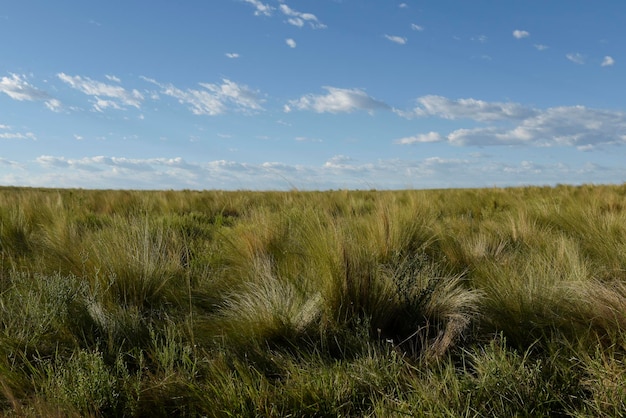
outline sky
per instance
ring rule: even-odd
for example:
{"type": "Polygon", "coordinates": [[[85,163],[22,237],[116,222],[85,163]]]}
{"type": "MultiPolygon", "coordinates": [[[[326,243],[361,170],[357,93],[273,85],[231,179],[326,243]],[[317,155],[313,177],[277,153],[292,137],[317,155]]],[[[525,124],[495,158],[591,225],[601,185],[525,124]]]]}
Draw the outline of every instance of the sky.
{"type": "Polygon", "coordinates": [[[419,189],[571,184],[620,184],[626,181],[626,24],[626,1],[616,0],[148,0],[6,0],[0,3],[0,146],[0,185],[91,189],[294,190],[363,189],[419,189]]]}

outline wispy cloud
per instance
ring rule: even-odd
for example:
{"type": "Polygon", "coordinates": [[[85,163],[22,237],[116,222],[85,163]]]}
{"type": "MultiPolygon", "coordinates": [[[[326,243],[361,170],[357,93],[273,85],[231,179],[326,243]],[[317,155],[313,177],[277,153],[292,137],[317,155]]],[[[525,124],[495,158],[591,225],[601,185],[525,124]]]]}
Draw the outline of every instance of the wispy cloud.
{"type": "Polygon", "coordinates": [[[581,65],[585,63],[585,58],[582,54],[578,53],[568,53],[567,55],[566,53],[566,58],[572,62],[576,63],[581,65]]]}
{"type": "Polygon", "coordinates": [[[287,38],[285,41],[286,44],[291,48],[296,48],[297,45],[295,40],[291,38],[287,38]]]}
{"type": "Polygon", "coordinates": [[[35,179],[31,178],[13,179],[11,184],[47,184],[47,182],[54,184],[62,183],[68,186],[82,187],[127,188],[127,179],[132,176],[135,188],[153,188],[155,183],[167,188],[206,188],[209,180],[211,187],[223,189],[228,188],[250,188],[286,186],[285,176],[302,178],[301,167],[274,162],[268,162],[260,164],[251,164],[222,160],[211,161],[202,163],[188,163],[181,157],[167,158],[133,159],[121,157],[98,156],[73,159],[60,156],[42,155],[35,162],[44,173],[41,178],[35,179]]]}
{"type": "Polygon", "coordinates": [[[12,73],[10,77],[3,77],[0,80],[0,91],[4,93],[14,100],[23,101],[30,101],[46,99],[47,98],[47,94],[29,84],[25,79],[25,77],[12,73]]]}
{"type": "Polygon", "coordinates": [[[31,132],[16,132],[11,129],[11,127],[4,125],[0,125],[0,140],[8,140],[12,139],[23,140],[36,140],[37,138],[35,134],[31,132]]]}
{"type": "Polygon", "coordinates": [[[539,51],[543,51],[548,49],[549,47],[547,45],[541,44],[534,44],[533,46],[539,51]]]}
{"type": "Polygon", "coordinates": [[[398,44],[403,45],[407,43],[407,38],[404,37],[391,35],[385,34],[384,37],[390,41],[395,43],[398,44]]]}
{"type": "MultiPolygon", "coordinates": [[[[0,157],[0,165],[11,167],[11,168],[20,167],[21,164],[15,161],[0,157]]],[[[15,184],[11,181],[6,181],[5,184],[15,184]]]]}
{"type": "Polygon", "coordinates": [[[25,134],[19,133],[5,132],[1,132],[0,135],[0,139],[27,139],[34,140],[37,138],[36,137],[33,133],[29,132],[25,134]]]}
{"type": "Polygon", "coordinates": [[[311,110],[320,113],[345,113],[357,110],[364,110],[370,112],[382,109],[389,109],[388,105],[369,96],[365,91],[358,89],[347,89],[332,87],[323,87],[328,93],[325,95],[308,95],[304,96],[299,99],[291,101],[285,106],[284,110],[288,112],[294,109],[301,110],[311,110]]]}
{"type": "Polygon", "coordinates": [[[299,137],[295,137],[295,141],[300,142],[312,142],[319,143],[323,142],[322,140],[317,138],[313,138],[302,136],[297,136],[299,137]]]}
{"type": "Polygon", "coordinates": [[[418,25],[414,23],[411,24],[411,29],[415,31],[424,31],[424,27],[420,25],[418,25]]]}
{"type": "Polygon", "coordinates": [[[0,124],[0,139],[25,139],[36,140],[36,135],[31,132],[22,133],[13,131],[12,127],[8,125],[0,124]]]}
{"type": "Polygon", "coordinates": [[[28,82],[26,75],[11,74],[9,77],[5,76],[0,79],[0,92],[5,94],[14,100],[21,101],[43,101],[47,108],[53,111],[59,111],[61,107],[61,102],[57,99],[52,98],[48,93],[35,87],[28,82]]]}
{"type": "Polygon", "coordinates": [[[183,90],[171,84],[164,84],[152,79],[145,77],[141,77],[146,81],[156,85],[160,87],[160,93],[175,98],[182,104],[188,105],[193,114],[214,116],[224,113],[228,110],[232,110],[246,112],[263,110],[262,103],[265,101],[260,97],[260,93],[251,89],[244,85],[240,85],[227,79],[223,79],[221,84],[205,83],[198,83],[204,89],[189,89],[183,90]]]}
{"type": "Polygon", "coordinates": [[[310,27],[316,29],[322,29],[327,28],[325,24],[321,23],[315,15],[310,13],[305,13],[297,11],[291,8],[287,5],[283,3],[279,7],[280,11],[288,17],[287,22],[292,25],[299,27],[303,27],[307,22],[310,27]]]}
{"type": "MultiPolygon", "coordinates": [[[[93,80],[88,77],[76,76],[71,76],[64,73],[58,73],[57,77],[71,87],[89,96],[93,96],[93,106],[94,110],[101,112],[108,108],[119,110],[123,110],[125,107],[130,106],[139,109],[144,99],[143,95],[137,89],[127,90],[120,86],[93,80]]],[[[111,80],[111,76],[107,76],[107,79],[111,80]]]]}
{"type": "Polygon", "coordinates": [[[401,138],[395,141],[395,143],[404,145],[420,143],[426,143],[441,142],[446,139],[440,133],[431,131],[425,134],[419,134],[414,136],[401,138]]]}
{"type": "Polygon", "coordinates": [[[62,103],[57,99],[52,98],[47,100],[44,103],[46,107],[50,110],[54,112],[58,112],[61,111],[62,107],[62,103]]]}
{"type": "Polygon", "coordinates": [[[201,86],[214,93],[219,99],[232,105],[233,105],[240,110],[252,110],[256,111],[263,110],[262,104],[264,101],[260,96],[260,92],[252,90],[247,86],[238,84],[227,79],[223,79],[221,84],[200,83],[201,86]]]}
{"type": "Polygon", "coordinates": [[[37,157],[36,161],[39,165],[50,167],[69,168],[94,172],[106,171],[108,167],[113,167],[120,170],[124,173],[132,172],[136,173],[156,171],[158,167],[193,169],[193,166],[187,163],[181,157],[171,158],[163,158],[135,159],[123,157],[116,157],[100,156],[77,158],[76,159],[57,156],[45,155],[37,157]]]}
{"type": "Polygon", "coordinates": [[[478,121],[495,121],[500,120],[523,119],[530,117],[536,114],[535,110],[529,108],[516,103],[496,102],[488,102],[471,98],[465,99],[450,99],[445,97],[434,95],[427,95],[417,99],[418,106],[411,111],[407,112],[397,111],[401,116],[408,117],[423,117],[432,116],[445,119],[472,119],[478,121]]]}
{"type": "Polygon", "coordinates": [[[399,139],[394,142],[405,145],[428,142],[446,142],[461,146],[524,145],[545,147],[550,146],[573,146],[581,150],[589,150],[599,146],[612,145],[626,145],[626,113],[616,111],[592,109],[581,106],[566,106],[550,108],[543,110],[526,107],[515,103],[486,102],[473,99],[452,100],[438,96],[426,96],[417,100],[421,105],[405,116],[436,117],[446,119],[467,119],[484,124],[482,126],[457,129],[447,134],[432,132],[399,139]]]}
{"type": "Polygon", "coordinates": [[[466,157],[454,158],[435,156],[417,159],[379,159],[375,161],[361,161],[346,155],[336,155],[317,165],[298,165],[272,161],[254,164],[224,160],[201,162],[189,162],[180,157],[139,159],[105,156],[86,157],[74,159],[60,156],[43,155],[35,159],[34,166],[18,171],[12,169],[20,163],[0,158],[0,164],[9,167],[9,174],[0,175],[0,183],[57,187],[60,183],[67,187],[104,188],[138,188],[153,189],[156,183],[166,189],[204,189],[208,188],[225,189],[290,189],[294,187],[302,189],[373,188],[433,188],[448,187],[451,183],[458,187],[505,186],[525,184],[557,184],[565,177],[571,182],[614,182],[626,175],[626,169],[622,166],[616,167],[585,163],[545,163],[529,160],[497,162],[479,153],[473,153],[466,157]],[[133,183],[129,185],[128,178],[133,178],[133,183]]]}
{"type": "Polygon", "coordinates": [[[254,14],[257,15],[271,16],[273,8],[267,4],[264,3],[258,0],[242,0],[245,2],[250,4],[254,6],[255,10],[254,14]]]}
{"type": "Polygon", "coordinates": [[[486,35],[482,34],[480,35],[474,36],[469,39],[472,41],[478,42],[482,43],[486,43],[488,41],[488,37],[486,35]]]}
{"type": "Polygon", "coordinates": [[[224,103],[214,94],[205,90],[190,89],[184,90],[178,88],[171,84],[162,84],[153,79],[144,78],[144,80],[154,83],[161,88],[161,93],[176,99],[182,104],[188,105],[193,114],[200,115],[216,115],[224,113],[225,109],[224,103]]]}
{"type": "Polygon", "coordinates": [[[521,39],[526,38],[530,36],[530,34],[528,31],[522,30],[517,29],[512,32],[513,36],[517,39],[521,39]]]}
{"type": "Polygon", "coordinates": [[[580,149],[604,145],[626,144],[626,113],[616,111],[597,109],[592,109],[582,106],[563,106],[550,108],[540,112],[534,117],[524,120],[522,124],[510,131],[514,140],[524,140],[527,136],[536,145],[558,145],[575,146],[580,149]]]}
{"type": "Polygon", "coordinates": [[[610,56],[605,56],[601,64],[602,67],[613,66],[615,63],[614,59],[610,56]]]}
{"type": "Polygon", "coordinates": [[[225,56],[229,58],[234,59],[238,58],[241,56],[237,53],[226,53],[225,56]]]}

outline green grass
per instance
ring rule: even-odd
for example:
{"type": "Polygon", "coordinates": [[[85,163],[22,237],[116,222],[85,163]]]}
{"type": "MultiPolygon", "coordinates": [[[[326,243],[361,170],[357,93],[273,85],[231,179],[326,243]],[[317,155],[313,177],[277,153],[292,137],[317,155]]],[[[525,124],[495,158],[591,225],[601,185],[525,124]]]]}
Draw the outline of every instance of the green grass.
{"type": "Polygon", "coordinates": [[[445,416],[449,417],[554,416],[626,416],[626,186],[584,186],[468,190],[281,192],[112,191],[0,188],[0,409],[5,416],[359,416],[445,416]]]}

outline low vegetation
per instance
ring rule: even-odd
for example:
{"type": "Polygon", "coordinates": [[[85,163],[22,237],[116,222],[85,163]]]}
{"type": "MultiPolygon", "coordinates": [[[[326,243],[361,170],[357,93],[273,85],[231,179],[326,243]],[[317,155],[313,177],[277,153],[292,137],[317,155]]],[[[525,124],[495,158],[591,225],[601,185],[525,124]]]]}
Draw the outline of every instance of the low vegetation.
{"type": "Polygon", "coordinates": [[[113,191],[0,188],[0,408],[4,416],[212,416],[438,416],[447,417],[560,416],[586,417],[626,416],[626,186],[594,185],[471,190],[278,192],[113,191]]]}

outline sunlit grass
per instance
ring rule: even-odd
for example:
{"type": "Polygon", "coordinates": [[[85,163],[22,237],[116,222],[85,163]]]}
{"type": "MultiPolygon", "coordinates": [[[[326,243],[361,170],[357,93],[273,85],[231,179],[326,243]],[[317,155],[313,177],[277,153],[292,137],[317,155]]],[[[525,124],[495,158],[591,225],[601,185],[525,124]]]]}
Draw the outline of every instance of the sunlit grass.
{"type": "Polygon", "coordinates": [[[563,186],[473,190],[281,192],[107,191],[0,188],[0,405],[5,415],[26,416],[614,416],[626,415],[623,360],[626,353],[626,186],[563,186]]]}

